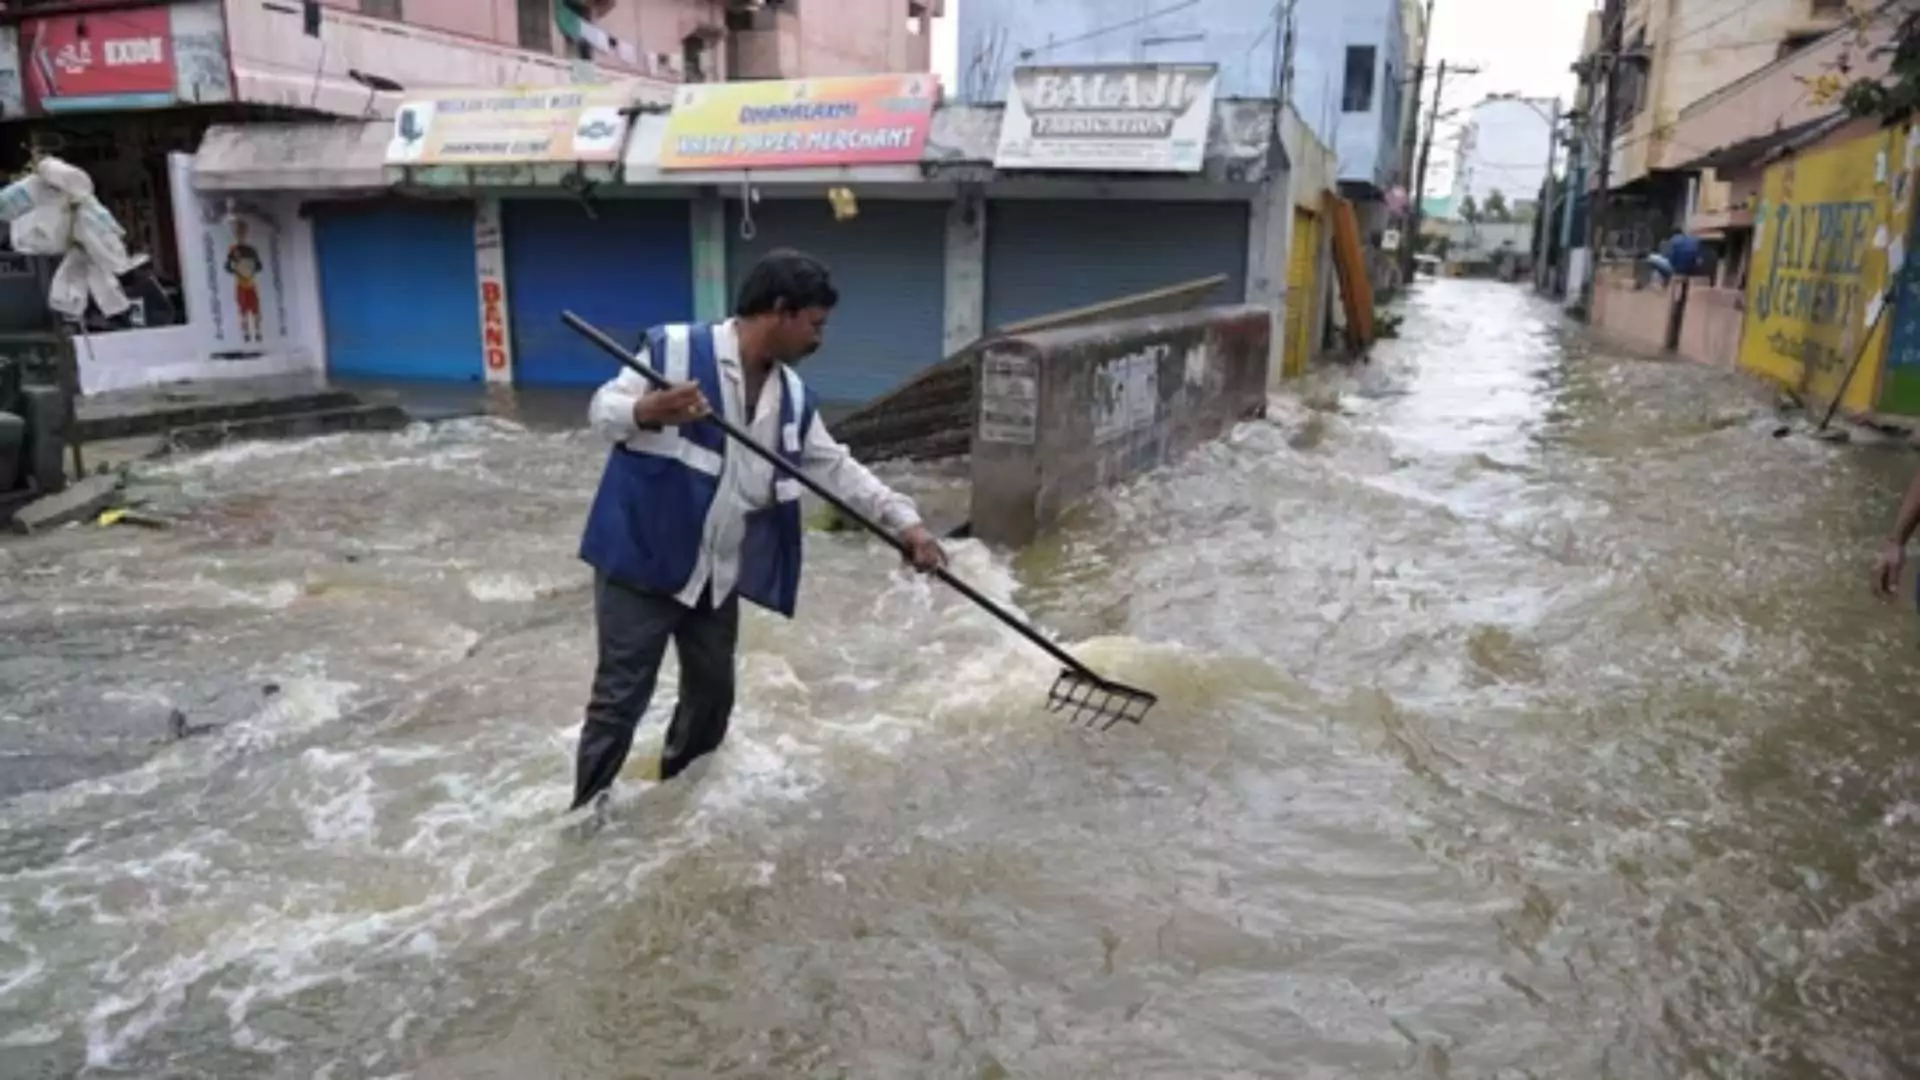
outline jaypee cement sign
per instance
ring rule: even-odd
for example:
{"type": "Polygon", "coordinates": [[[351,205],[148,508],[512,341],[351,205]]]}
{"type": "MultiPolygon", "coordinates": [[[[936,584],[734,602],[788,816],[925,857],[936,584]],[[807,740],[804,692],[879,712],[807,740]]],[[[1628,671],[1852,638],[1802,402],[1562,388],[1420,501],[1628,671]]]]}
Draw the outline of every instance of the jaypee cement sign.
{"type": "Polygon", "coordinates": [[[1196,173],[1202,168],[1217,84],[1216,64],[1143,64],[1016,67],[1003,117],[994,166],[1003,169],[1079,170],[1196,173]]]}

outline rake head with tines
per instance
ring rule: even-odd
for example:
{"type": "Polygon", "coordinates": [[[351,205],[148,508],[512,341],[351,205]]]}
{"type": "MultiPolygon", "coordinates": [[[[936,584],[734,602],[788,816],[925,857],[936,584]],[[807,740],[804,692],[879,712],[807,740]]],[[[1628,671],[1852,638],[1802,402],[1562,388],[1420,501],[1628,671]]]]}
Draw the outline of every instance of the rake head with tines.
{"type": "Polygon", "coordinates": [[[1085,672],[1064,667],[1049,692],[1049,711],[1067,712],[1070,723],[1106,731],[1123,720],[1138,725],[1157,702],[1157,695],[1106,680],[1085,672]]]}

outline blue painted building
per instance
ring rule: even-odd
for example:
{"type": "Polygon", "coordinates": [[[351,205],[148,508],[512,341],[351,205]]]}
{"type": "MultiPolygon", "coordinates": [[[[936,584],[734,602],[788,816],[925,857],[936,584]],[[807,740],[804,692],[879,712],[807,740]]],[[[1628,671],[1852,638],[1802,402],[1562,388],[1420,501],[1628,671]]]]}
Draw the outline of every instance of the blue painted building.
{"type": "MultiPolygon", "coordinates": [[[[974,103],[1003,102],[1013,68],[1026,64],[1210,62],[1220,67],[1219,97],[1272,100],[1284,69],[1285,5],[1268,0],[1162,0],[1146,11],[1105,0],[968,0],[958,7],[958,64],[956,97],[974,103]]],[[[1413,67],[1400,0],[1296,0],[1290,101],[1318,138],[1339,154],[1338,179],[1355,199],[1370,203],[1406,179],[1400,141],[1413,67]]]]}

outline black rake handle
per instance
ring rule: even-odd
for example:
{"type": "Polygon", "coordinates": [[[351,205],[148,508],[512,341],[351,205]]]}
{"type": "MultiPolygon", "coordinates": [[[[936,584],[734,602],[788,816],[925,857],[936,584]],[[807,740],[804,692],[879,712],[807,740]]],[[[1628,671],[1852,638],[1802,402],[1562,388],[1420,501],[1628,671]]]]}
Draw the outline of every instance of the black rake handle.
{"type": "MultiPolygon", "coordinates": [[[[802,484],[847,517],[887,543],[905,558],[911,558],[912,550],[905,542],[847,504],[844,500],[767,448],[738,426],[717,412],[710,412],[703,421],[716,424],[731,438],[788,476],[802,484]]],[[[1085,678],[1101,684],[1107,683],[1070,654],[942,566],[930,571],[942,581],[1039,647],[1068,669],[1085,678]]],[[[659,389],[670,389],[672,385],[663,375],[640,361],[630,352],[606,334],[571,311],[562,311],[561,318],[566,324],[659,389]]]]}

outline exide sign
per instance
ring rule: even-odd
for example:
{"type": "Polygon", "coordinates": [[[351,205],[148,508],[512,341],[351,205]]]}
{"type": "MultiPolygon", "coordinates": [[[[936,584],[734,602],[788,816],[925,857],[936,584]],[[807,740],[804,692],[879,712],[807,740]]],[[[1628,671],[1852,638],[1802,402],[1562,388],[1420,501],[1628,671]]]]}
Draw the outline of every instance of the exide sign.
{"type": "Polygon", "coordinates": [[[19,28],[28,108],[39,111],[157,107],[174,103],[176,79],[172,50],[170,9],[165,5],[26,19],[19,28]]]}

